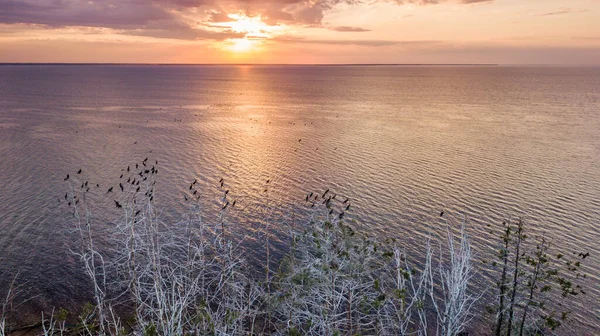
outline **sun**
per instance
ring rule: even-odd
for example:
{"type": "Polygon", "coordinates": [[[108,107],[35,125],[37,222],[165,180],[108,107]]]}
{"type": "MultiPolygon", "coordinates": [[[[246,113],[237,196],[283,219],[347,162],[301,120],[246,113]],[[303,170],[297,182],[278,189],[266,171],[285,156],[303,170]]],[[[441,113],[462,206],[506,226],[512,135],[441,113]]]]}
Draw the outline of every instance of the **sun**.
{"type": "Polygon", "coordinates": [[[237,33],[242,33],[252,37],[268,37],[268,33],[272,27],[261,21],[261,16],[249,17],[245,15],[241,14],[230,14],[227,16],[235,21],[228,22],[228,23],[231,30],[237,33]]]}
{"type": "Polygon", "coordinates": [[[227,15],[230,21],[215,23],[212,27],[217,27],[224,30],[240,34],[240,38],[231,38],[219,43],[223,49],[236,53],[245,53],[258,51],[264,46],[266,41],[282,33],[287,28],[282,25],[270,25],[262,21],[261,15],[253,16],[248,16],[242,13],[233,13],[227,15]]]}
{"type": "Polygon", "coordinates": [[[236,52],[240,53],[244,52],[248,52],[252,50],[256,47],[256,42],[257,41],[244,38],[239,38],[241,39],[231,39],[229,40],[230,44],[230,50],[236,52]]]}

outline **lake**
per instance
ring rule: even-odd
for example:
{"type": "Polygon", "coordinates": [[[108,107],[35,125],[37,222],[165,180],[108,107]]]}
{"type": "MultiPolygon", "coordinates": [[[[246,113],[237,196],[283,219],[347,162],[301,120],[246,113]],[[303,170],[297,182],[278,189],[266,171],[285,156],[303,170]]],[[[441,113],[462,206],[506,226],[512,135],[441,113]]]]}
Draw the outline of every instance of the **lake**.
{"type": "MultiPolygon", "coordinates": [[[[75,307],[90,299],[86,280],[76,257],[68,250],[78,248],[69,208],[60,200],[68,189],[64,179],[82,169],[81,177],[100,185],[94,202],[109,220],[118,214],[105,188],[117,185],[125,168],[147,158],[160,168],[156,186],[156,199],[166,220],[177,220],[186,214],[188,187],[195,178],[208,221],[217,219],[222,193],[220,178],[237,204],[227,215],[236,232],[252,237],[269,221],[275,250],[284,251],[288,231],[302,225],[313,209],[305,200],[307,192],[323,193],[326,189],[353,204],[346,218],[371,235],[399,238],[411,255],[420,256],[427,236],[444,234],[447,222],[456,225],[465,219],[479,260],[491,256],[501,241],[489,232],[488,223],[498,230],[505,219],[525,218],[529,232],[551,238],[554,245],[569,253],[591,252],[583,266],[587,296],[577,297],[574,328],[582,333],[600,329],[600,254],[600,68],[568,67],[334,66],[0,65],[0,292],[3,296],[15,274],[23,285],[23,296],[32,299],[21,307],[23,314],[35,314],[55,306],[75,307]]],[[[246,240],[260,258],[262,245],[260,238],[246,240]]],[[[478,264],[480,285],[489,281],[483,265],[478,264]]]]}

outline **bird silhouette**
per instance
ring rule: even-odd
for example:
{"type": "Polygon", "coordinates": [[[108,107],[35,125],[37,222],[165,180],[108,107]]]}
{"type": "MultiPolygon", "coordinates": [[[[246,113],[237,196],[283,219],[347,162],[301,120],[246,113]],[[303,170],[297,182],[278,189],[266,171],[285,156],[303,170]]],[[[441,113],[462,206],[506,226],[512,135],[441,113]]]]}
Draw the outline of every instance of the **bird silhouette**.
{"type": "Polygon", "coordinates": [[[118,201],[114,200],[115,204],[117,208],[122,208],[122,206],[118,201]]]}
{"type": "Polygon", "coordinates": [[[113,187],[110,187],[107,192],[108,193],[112,192],[113,191],[113,187]]]}
{"type": "Polygon", "coordinates": [[[67,181],[69,178],[70,177],[68,173],[66,177],[64,180],[65,181],[67,181]]]}
{"type": "Polygon", "coordinates": [[[188,199],[186,195],[184,195],[185,202],[186,201],[188,201],[188,199]]]}
{"type": "Polygon", "coordinates": [[[234,200],[232,203],[232,207],[234,207],[237,201],[238,200],[234,200]]]}
{"type": "Polygon", "coordinates": [[[348,204],[345,210],[346,211],[348,211],[350,208],[350,204],[348,204]]]}
{"type": "Polygon", "coordinates": [[[441,217],[444,215],[444,211],[442,210],[440,214],[440,218],[441,217]]]}
{"type": "Polygon", "coordinates": [[[66,200],[67,200],[68,194],[67,192],[64,197],[65,199],[66,200]]]}
{"type": "Polygon", "coordinates": [[[139,192],[140,189],[139,185],[136,190],[136,193],[139,192]]]}
{"type": "Polygon", "coordinates": [[[122,192],[123,190],[124,192],[124,188],[122,184],[120,183],[119,182],[119,186],[122,192]]]}
{"type": "Polygon", "coordinates": [[[140,215],[138,214],[142,211],[141,210],[137,210],[139,211],[136,211],[134,216],[140,215]]]}
{"type": "Polygon", "coordinates": [[[345,204],[350,200],[347,198],[341,203],[345,204]]]}
{"type": "Polygon", "coordinates": [[[81,174],[82,173],[82,169],[79,169],[77,173],[77,174],[81,174]]]}
{"type": "Polygon", "coordinates": [[[127,166],[127,172],[130,172],[130,168],[131,167],[127,166]]]}
{"type": "Polygon", "coordinates": [[[122,175],[121,173],[120,178],[123,178],[123,174],[122,175]]]}

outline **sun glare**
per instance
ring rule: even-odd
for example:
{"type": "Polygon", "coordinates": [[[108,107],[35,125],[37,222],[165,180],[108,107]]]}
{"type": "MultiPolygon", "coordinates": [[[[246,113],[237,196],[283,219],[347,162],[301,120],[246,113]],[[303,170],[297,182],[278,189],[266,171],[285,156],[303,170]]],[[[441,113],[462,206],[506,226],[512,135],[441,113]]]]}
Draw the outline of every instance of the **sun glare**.
{"type": "Polygon", "coordinates": [[[255,45],[255,40],[252,40],[244,38],[239,38],[241,39],[230,39],[230,50],[236,52],[247,52],[252,50],[255,45]]]}
{"type": "Polygon", "coordinates": [[[226,16],[232,21],[222,22],[213,25],[219,28],[243,35],[243,37],[229,39],[221,43],[222,48],[237,53],[245,53],[259,50],[265,41],[279,34],[287,28],[282,25],[270,25],[262,21],[261,15],[252,17],[239,13],[233,13],[226,16]]]}
{"type": "Polygon", "coordinates": [[[261,37],[265,38],[269,36],[267,33],[271,30],[270,26],[261,21],[261,16],[249,17],[245,15],[237,14],[229,14],[228,17],[236,21],[227,22],[232,31],[239,33],[243,33],[248,36],[255,37],[261,37]]]}

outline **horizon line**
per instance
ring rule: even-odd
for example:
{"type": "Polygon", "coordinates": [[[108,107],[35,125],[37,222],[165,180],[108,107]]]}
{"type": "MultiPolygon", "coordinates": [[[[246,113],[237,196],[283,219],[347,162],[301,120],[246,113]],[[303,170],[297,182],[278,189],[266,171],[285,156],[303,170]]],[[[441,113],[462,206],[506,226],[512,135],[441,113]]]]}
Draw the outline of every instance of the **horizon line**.
{"type": "Polygon", "coordinates": [[[0,66],[28,66],[45,65],[68,66],[163,66],[341,66],[363,66],[367,67],[386,66],[425,67],[429,66],[433,67],[437,66],[476,67],[570,67],[599,67],[599,64],[541,63],[535,64],[527,63],[146,63],[124,62],[24,62],[0,62],[0,66]]]}
{"type": "Polygon", "coordinates": [[[214,66],[241,65],[246,66],[250,65],[255,66],[272,66],[276,65],[285,66],[497,66],[502,65],[497,63],[164,63],[150,62],[146,63],[128,62],[0,62],[0,65],[153,65],[157,66],[168,65],[180,65],[189,66],[193,65],[202,66],[214,66]]]}

